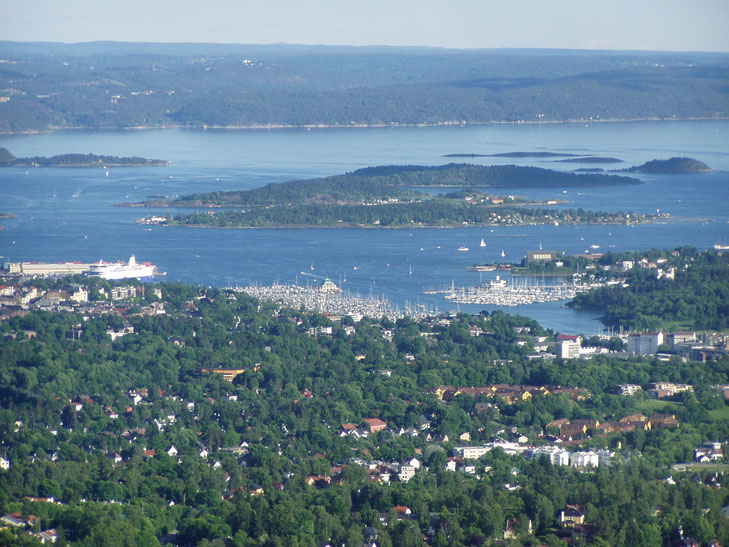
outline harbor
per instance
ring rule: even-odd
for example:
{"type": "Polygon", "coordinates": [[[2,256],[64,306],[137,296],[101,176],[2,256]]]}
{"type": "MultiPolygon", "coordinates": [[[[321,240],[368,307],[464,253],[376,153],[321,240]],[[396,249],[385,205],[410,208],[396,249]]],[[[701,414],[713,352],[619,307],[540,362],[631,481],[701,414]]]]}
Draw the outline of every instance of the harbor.
{"type": "Polygon", "coordinates": [[[351,317],[357,322],[364,317],[380,318],[385,317],[393,321],[405,317],[411,317],[418,318],[437,314],[438,310],[429,310],[422,306],[414,306],[407,304],[402,309],[384,297],[372,296],[365,296],[347,291],[343,291],[330,280],[326,279],[322,284],[312,287],[295,284],[286,284],[276,283],[267,286],[255,285],[250,285],[246,287],[231,287],[227,289],[239,292],[244,292],[255,298],[262,300],[279,302],[286,307],[297,309],[303,308],[321,313],[328,316],[351,317]]]}
{"type": "Polygon", "coordinates": [[[597,284],[582,284],[562,282],[553,284],[533,283],[526,279],[515,282],[513,278],[509,281],[497,277],[492,280],[474,287],[456,287],[452,285],[450,289],[440,291],[446,299],[458,304],[469,304],[503,306],[509,307],[573,299],[578,293],[587,291],[601,285],[597,284]]]}

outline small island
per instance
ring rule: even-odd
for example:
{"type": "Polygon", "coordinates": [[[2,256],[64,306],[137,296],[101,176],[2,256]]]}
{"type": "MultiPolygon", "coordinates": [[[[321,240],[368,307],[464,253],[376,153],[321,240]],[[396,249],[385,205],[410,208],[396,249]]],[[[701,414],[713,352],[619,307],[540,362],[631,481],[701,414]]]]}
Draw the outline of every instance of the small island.
{"type": "Polygon", "coordinates": [[[638,166],[634,166],[622,171],[628,172],[657,174],[671,174],[698,173],[711,171],[714,170],[703,162],[692,158],[684,157],[672,157],[665,160],[656,159],[642,164],[638,166]]]}
{"type": "Polygon", "coordinates": [[[124,157],[90,154],[65,154],[48,157],[40,156],[18,158],[5,148],[0,148],[0,167],[128,167],[151,166],[162,166],[169,165],[169,161],[163,160],[138,157],[124,157]]]}
{"type": "Polygon", "coordinates": [[[584,157],[579,157],[563,159],[555,160],[553,161],[558,162],[571,163],[598,164],[617,163],[621,163],[624,161],[618,158],[610,157],[586,156],[584,157]]]}

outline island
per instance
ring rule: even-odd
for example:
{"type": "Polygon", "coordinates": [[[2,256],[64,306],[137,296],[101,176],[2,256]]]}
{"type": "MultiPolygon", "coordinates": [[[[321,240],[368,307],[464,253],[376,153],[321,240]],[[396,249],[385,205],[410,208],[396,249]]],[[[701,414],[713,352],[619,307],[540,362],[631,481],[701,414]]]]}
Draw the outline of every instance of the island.
{"type": "Polygon", "coordinates": [[[624,170],[625,172],[663,174],[700,173],[714,170],[703,162],[692,158],[684,157],[672,157],[665,160],[656,159],[642,164],[638,166],[634,166],[624,170]]]}
{"type": "Polygon", "coordinates": [[[238,208],[238,210],[212,211],[166,217],[152,216],[137,221],[143,224],[155,224],[235,228],[332,227],[438,227],[578,223],[628,224],[650,220],[649,216],[630,213],[612,213],[538,207],[562,204],[557,199],[531,200],[517,196],[497,196],[482,191],[487,187],[511,187],[543,186],[548,187],[585,186],[640,183],[635,179],[610,175],[581,175],[531,167],[450,164],[441,166],[384,166],[364,168],[350,173],[323,178],[275,183],[251,190],[194,194],[173,199],[153,199],[138,203],[124,203],[118,205],[155,207],[238,208]],[[455,188],[450,192],[442,194],[425,193],[424,188],[455,188]]]}
{"type": "Polygon", "coordinates": [[[621,163],[624,161],[618,158],[610,157],[586,156],[584,157],[573,157],[565,159],[554,160],[555,162],[576,163],[590,163],[594,164],[597,163],[621,163]]]}
{"type": "Polygon", "coordinates": [[[447,154],[442,157],[494,157],[517,158],[542,158],[565,157],[576,157],[579,155],[568,153],[560,153],[540,151],[533,152],[531,151],[516,151],[511,152],[488,154],[462,153],[447,154]]]}
{"type": "Polygon", "coordinates": [[[151,166],[162,166],[169,165],[169,161],[156,159],[151,159],[133,156],[129,157],[122,157],[91,154],[65,154],[48,157],[40,156],[17,158],[7,148],[0,148],[0,167],[128,167],[151,166]]]}

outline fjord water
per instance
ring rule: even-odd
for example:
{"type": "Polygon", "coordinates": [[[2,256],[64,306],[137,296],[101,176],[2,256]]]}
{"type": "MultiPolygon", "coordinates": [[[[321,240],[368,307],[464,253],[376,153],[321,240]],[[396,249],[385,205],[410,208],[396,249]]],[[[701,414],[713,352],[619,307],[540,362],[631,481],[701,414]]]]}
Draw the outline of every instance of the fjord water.
{"type": "MultiPolygon", "coordinates": [[[[397,304],[419,304],[443,310],[455,307],[439,295],[424,295],[423,290],[444,285],[476,285],[483,275],[464,270],[469,264],[499,261],[519,261],[528,249],[556,249],[567,253],[636,250],[692,245],[705,250],[721,239],[729,240],[729,121],[678,121],[586,124],[456,126],[407,128],[217,131],[167,130],[102,132],[70,131],[33,135],[0,136],[0,145],[19,157],[79,153],[150,157],[171,160],[169,167],[111,168],[108,176],[99,168],[7,168],[0,170],[0,211],[18,216],[2,221],[6,229],[0,232],[0,261],[82,261],[126,259],[133,252],[139,260],[152,262],[168,274],[166,279],[220,286],[318,280],[300,273],[328,276],[353,292],[385,296],[397,304]],[[518,151],[542,151],[617,157],[625,162],[605,166],[613,170],[655,159],[689,155],[716,169],[710,173],[671,175],[637,175],[645,184],[638,186],[591,188],[496,189],[494,193],[570,200],[569,207],[597,210],[671,213],[670,220],[638,226],[573,225],[437,229],[293,229],[230,230],[151,227],[136,224],[134,219],[165,210],[116,207],[118,202],[139,201],[151,195],[180,195],[197,192],[251,188],[271,182],[336,174],[372,165],[395,164],[435,165],[454,161],[485,164],[513,163],[567,170],[593,166],[535,158],[443,158],[448,153],[488,154],[518,151]],[[456,251],[459,246],[469,246],[469,252],[456,251]],[[478,247],[482,236],[488,246],[478,247]]],[[[510,312],[525,314],[558,331],[590,334],[602,328],[595,314],[562,308],[563,302],[508,308],[510,312]]],[[[462,311],[479,312],[484,306],[460,306],[462,311]]]]}

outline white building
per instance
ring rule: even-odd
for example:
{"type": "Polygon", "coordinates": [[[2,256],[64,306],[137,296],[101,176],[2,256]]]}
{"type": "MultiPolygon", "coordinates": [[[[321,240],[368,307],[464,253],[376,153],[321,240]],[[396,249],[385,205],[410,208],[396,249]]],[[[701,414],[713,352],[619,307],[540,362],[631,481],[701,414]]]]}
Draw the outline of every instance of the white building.
{"type": "Polygon", "coordinates": [[[454,455],[461,457],[468,460],[473,460],[478,459],[490,451],[492,447],[483,445],[485,446],[467,446],[455,447],[453,450],[454,455]]]}
{"type": "Polygon", "coordinates": [[[538,458],[542,455],[546,455],[552,465],[559,465],[568,466],[570,463],[570,455],[568,451],[555,446],[545,446],[541,447],[538,447],[530,451],[532,458],[538,458]]]}
{"type": "Polygon", "coordinates": [[[628,336],[627,351],[635,354],[644,355],[649,355],[657,353],[658,348],[663,342],[663,334],[660,332],[650,332],[652,333],[631,334],[628,336]]]}
{"type": "Polygon", "coordinates": [[[416,472],[416,467],[408,465],[402,465],[398,474],[398,479],[402,482],[408,482],[411,478],[415,476],[416,472]]]}
{"type": "Polygon", "coordinates": [[[562,359],[575,359],[580,357],[580,353],[581,345],[579,340],[575,341],[569,340],[565,340],[560,343],[559,350],[559,357],[562,359]]]}
{"type": "Polygon", "coordinates": [[[599,457],[597,453],[591,452],[575,452],[570,455],[570,465],[573,467],[599,467],[599,457]]]}
{"type": "Polygon", "coordinates": [[[78,286],[75,290],[70,296],[70,300],[80,303],[84,303],[88,302],[89,294],[87,290],[83,287],[78,286]]]}

